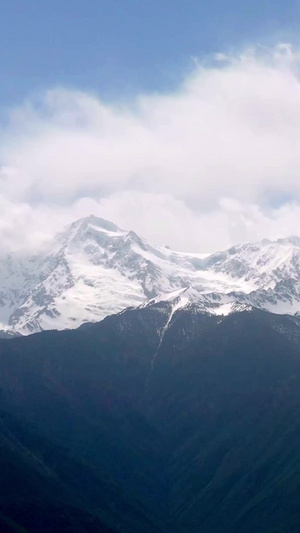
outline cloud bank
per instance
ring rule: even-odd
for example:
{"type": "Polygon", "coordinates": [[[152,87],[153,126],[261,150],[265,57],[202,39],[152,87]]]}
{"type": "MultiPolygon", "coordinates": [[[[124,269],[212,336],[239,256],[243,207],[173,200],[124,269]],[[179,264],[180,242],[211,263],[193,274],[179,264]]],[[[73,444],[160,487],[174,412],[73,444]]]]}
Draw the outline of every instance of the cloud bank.
{"type": "Polygon", "coordinates": [[[53,89],[9,111],[7,125],[0,130],[0,235],[3,247],[12,249],[37,245],[66,223],[91,213],[109,219],[123,227],[133,229],[154,243],[188,251],[213,251],[241,241],[274,238],[300,233],[300,54],[290,44],[281,44],[270,51],[259,47],[237,56],[217,55],[213,61],[195,64],[195,68],[175,92],[168,94],[137,95],[133,102],[105,104],[99,96],[60,88],[53,89]]]}

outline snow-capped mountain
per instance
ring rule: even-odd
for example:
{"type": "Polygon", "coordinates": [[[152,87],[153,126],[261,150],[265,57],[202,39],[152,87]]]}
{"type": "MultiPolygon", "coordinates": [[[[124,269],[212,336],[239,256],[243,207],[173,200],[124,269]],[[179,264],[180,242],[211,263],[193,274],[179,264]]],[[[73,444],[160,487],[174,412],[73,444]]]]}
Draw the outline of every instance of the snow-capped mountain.
{"type": "Polygon", "coordinates": [[[222,314],[252,306],[278,313],[300,313],[300,237],[291,237],[273,242],[265,240],[254,244],[247,243],[233,247],[226,251],[209,255],[180,253],[151,245],[132,231],[125,231],[110,222],[92,216],[77,221],[69,226],[44,249],[32,256],[9,255],[0,259],[0,329],[26,334],[46,329],[57,329],[74,328],[85,322],[98,321],[110,314],[117,313],[130,306],[150,305],[162,299],[173,301],[175,307],[194,305],[202,312],[222,314]]]}

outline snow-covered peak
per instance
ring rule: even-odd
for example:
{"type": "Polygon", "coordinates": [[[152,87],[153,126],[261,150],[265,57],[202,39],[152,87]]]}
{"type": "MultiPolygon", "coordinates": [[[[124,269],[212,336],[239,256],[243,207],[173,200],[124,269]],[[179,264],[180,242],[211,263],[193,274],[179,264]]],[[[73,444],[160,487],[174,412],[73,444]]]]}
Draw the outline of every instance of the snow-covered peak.
{"type": "Polygon", "coordinates": [[[125,230],[106,220],[92,216],[77,221],[65,228],[46,249],[33,256],[22,257],[11,255],[0,260],[1,275],[0,298],[0,328],[26,333],[47,329],[74,328],[87,321],[97,321],[110,314],[119,312],[130,306],[166,304],[177,310],[192,305],[201,312],[224,314],[248,308],[252,306],[280,313],[300,313],[300,238],[295,236],[275,241],[266,240],[256,243],[245,243],[221,252],[208,255],[183,253],[152,245],[134,232],[125,230]]]}
{"type": "Polygon", "coordinates": [[[59,246],[66,247],[72,244],[73,246],[77,244],[79,246],[83,243],[85,243],[90,240],[97,240],[101,241],[101,239],[105,239],[124,235],[128,232],[119,228],[114,224],[101,218],[96,217],[92,215],[92,216],[80,219],[66,227],[63,232],[58,235],[55,240],[59,246]]]}
{"type": "Polygon", "coordinates": [[[245,281],[254,290],[258,287],[262,289],[266,289],[273,288],[284,279],[298,279],[300,274],[300,238],[296,237],[291,237],[286,239],[280,239],[276,241],[263,240],[257,243],[247,243],[235,246],[226,251],[214,254],[208,257],[205,261],[205,268],[218,272],[228,274],[233,278],[237,278],[245,281]]]}
{"type": "Polygon", "coordinates": [[[85,230],[89,227],[93,227],[98,229],[100,231],[108,232],[112,233],[122,231],[118,226],[111,222],[102,218],[91,215],[92,216],[82,218],[74,222],[65,228],[65,233],[69,233],[73,231],[73,229],[76,231],[81,230],[85,230]]]}

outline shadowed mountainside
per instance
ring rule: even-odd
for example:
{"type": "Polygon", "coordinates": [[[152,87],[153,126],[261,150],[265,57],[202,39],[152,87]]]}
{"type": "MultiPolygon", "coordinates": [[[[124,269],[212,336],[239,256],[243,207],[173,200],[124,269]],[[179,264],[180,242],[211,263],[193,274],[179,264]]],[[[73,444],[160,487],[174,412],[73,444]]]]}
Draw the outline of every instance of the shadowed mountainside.
{"type": "Polygon", "coordinates": [[[46,332],[28,337],[0,341],[0,444],[1,448],[0,515],[1,531],[23,531],[30,533],[57,531],[92,532],[123,532],[248,533],[259,530],[269,533],[298,532],[300,517],[299,505],[300,489],[300,329],[298,318],[253,311],[219,317],[203,314],[192,308],[173,311],[169,302],[162,302],[142,309],[130,310],[108,318],[98,324],[86,325],[74,331],[46,332]]]}

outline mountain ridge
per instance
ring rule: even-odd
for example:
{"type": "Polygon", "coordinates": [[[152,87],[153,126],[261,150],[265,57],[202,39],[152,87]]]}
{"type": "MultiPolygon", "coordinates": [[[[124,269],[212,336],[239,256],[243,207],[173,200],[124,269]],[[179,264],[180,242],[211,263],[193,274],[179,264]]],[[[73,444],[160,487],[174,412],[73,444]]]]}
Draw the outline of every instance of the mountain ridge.
{"type": "Polygon", "coordinates": [[[295,314],[300,312],[300,237],[293,236],[275,241],[265,239],[257,243],[246,243],[234,246],[226,250],[210,254],[195,254],[179,252],[152,245],[133,231],[127,231],[108,221],[92,215],[73,222],[54,238],[45,248],[31,255],[12,254],[0,258],[1,277],[0,298],[0,330],[26,334],[49,329],[73,329],[86,322],[96,322],[111,314],[120,312],[126,308],[145,305],[154,298],[171,298],[176,291],[184,291],[185,305],[195,305],[204,312],[221,315],[249,307],[254,307],[281,314],[295,314]]]}

